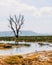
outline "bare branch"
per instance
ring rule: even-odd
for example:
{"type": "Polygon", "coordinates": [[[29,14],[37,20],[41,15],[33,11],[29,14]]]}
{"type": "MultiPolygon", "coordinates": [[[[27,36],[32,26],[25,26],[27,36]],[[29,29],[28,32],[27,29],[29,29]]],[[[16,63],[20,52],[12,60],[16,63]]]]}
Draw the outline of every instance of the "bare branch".
{"type": "Polygon", "coordinates": [[[21,22],[18,29],[20,29],[24,22],[24,16],[23,17],[22,15],[21,22]]]}
{"type": "Polygon", "coordinates": [[[17,18],[17,17],[18,16],[14,15],[16,22],[18,21],[17,18]]]}
{"type": "Polygon", "coordinates": [[[16,37],[18,37],[19,30],[20,30],[22,25],[23,25],[24,20],[24,16],[21,15],[20,14],[18,19],[16,15],[13,16],[16,18],[12,18],[11,15],[8,20],[10,24],[10,26],[16,37]],[[13,22],[15,26],[15,27],[14,29],[13,22]],[[15,19],[15,20],[14,21],[14,19],[15,19]]]}
{"type": "Polygon", "coordinates": [[[14,24],[12,24],[11,15],[10,17],[10,21],[8,18],[10,25],[10,26],[15,35],[16,35],[15,31],[12,25],[14,24]]]}
{"type": "Polygon", "coordinates": [[[19,22],[21,18],[21,15],[19,15],[19,17],[17,21],[17,24],[21,23],[19,22]]]}

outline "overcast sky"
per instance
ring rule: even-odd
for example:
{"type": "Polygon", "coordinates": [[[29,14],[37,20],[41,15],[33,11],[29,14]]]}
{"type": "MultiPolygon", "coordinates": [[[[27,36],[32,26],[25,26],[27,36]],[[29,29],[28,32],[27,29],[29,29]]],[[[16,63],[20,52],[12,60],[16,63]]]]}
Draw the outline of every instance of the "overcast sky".
{"type": "Polygon", "coordinates": [[[39,33],[45,33],[52,34],[52,0],[0,0],[0,31],[6,31],[10,30],[8,26],[9,24],[7,19],[9,18],[9,15],[15,15],[16,14],[18,16],[20,14],[24,15],[25,19],[24,24],[22,28],[22,30],[28,30],[33,31],[39,33]]]}

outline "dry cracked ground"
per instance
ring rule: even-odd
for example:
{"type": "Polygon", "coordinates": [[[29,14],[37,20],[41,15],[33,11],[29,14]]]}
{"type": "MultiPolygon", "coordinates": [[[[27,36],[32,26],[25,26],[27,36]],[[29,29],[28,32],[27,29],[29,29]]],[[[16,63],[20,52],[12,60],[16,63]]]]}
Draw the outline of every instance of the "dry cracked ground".
{"type": "Polygon", "coordinates": [[[52,51],[42,51],[44,52],[39,52],[33,53],[22,55],[17,55],[5,56],[0,56],[0,65],[52,65],[52,51]]]}

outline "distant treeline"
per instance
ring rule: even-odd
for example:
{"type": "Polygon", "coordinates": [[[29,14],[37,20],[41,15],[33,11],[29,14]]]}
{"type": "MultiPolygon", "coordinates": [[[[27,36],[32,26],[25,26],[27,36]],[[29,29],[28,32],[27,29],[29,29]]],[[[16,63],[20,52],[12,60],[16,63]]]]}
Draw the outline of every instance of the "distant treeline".
{"type": "Polygon", "coordinates": [[[42,42],[40,41],[45,42],[52,42],[52,36],[19,36],[19,38],[11,37],[0,37],[0,40],[10,41],[14,41],[15,40],[19,42],[20,41],[33,42],[42,42]]]}

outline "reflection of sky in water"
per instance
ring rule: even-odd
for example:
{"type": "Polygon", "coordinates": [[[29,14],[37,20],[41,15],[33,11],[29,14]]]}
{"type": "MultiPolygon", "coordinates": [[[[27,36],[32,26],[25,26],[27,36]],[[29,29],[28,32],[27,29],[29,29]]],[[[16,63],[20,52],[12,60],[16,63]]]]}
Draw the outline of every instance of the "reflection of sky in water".
{"type": "MultiPolygon", "coordinates": [[[[35,42],[33,42],[29,43],[31,42],[26,42],[26,44],[31,44],[31,46],[29,47],[25,47],[15,48],[4,50],[0,50],[0,55],[4,55],[7,54],[5,55],[10,54],[22,54],[34,52],[39,51],[43,51],[52,50],[52,48],[51,43],[49,47],[49,45],[45,45],[41,46],[38,44],[37,45],[38,42],[33,43],[35,42]]],[[[47,43],[43,42],[45,43],[43,44],[49,44],[47,43]]],[[[20,42],[20,44],[21,44],[21,43],[20,42]]]]}

